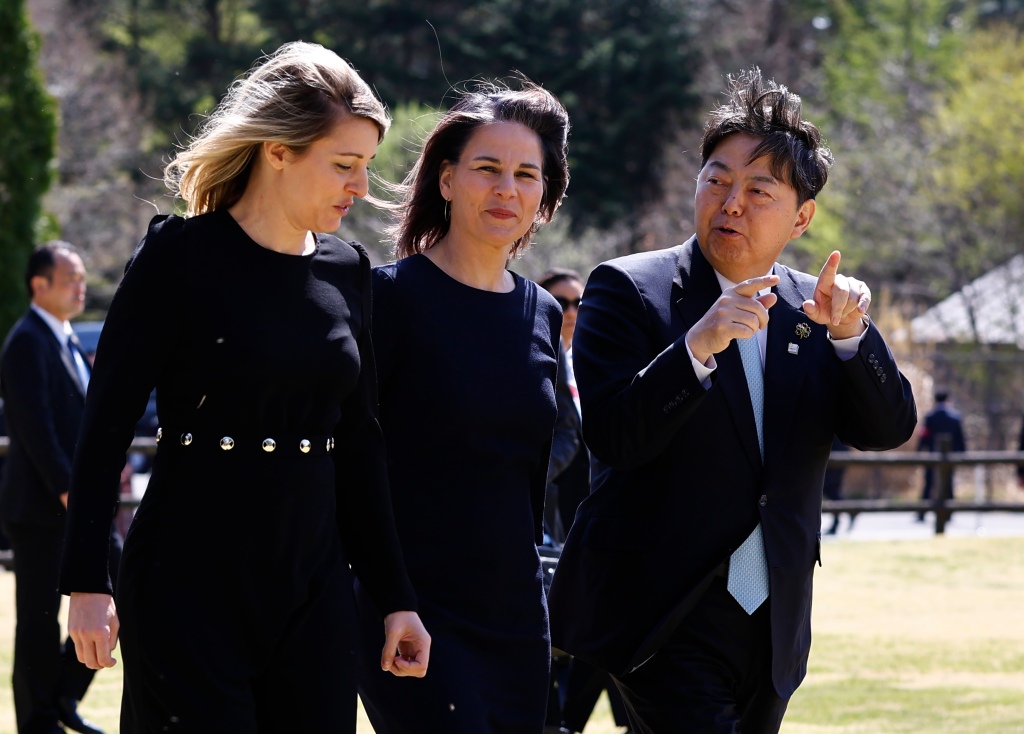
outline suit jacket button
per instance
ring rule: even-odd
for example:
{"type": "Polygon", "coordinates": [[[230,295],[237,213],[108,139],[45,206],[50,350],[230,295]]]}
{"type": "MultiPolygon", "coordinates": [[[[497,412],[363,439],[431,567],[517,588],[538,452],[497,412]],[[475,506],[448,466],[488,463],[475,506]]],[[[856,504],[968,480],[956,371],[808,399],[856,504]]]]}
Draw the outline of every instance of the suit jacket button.
{"type": "Polygon", "coordinates": [[[759,501],[759,505],[762,507],[766,506],[768,502],[768,499],[766,494],[762,494],[759,501]]]}
{"type": "Polygon", "coordinates": [[[883,374],[879,378],[881,382],[884,383],[886,382],[886,376],[887,375],[883,374]]]}

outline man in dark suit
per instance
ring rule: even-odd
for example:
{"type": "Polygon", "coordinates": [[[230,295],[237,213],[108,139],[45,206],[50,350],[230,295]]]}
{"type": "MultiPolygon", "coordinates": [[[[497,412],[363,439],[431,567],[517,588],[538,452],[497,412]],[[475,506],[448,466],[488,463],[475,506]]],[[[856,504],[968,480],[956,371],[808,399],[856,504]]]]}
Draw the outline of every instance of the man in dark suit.
{"type": "MultiPolygon", "coordinates": [[[[1018,486],[1024,489],[1024,465],[1017,465],[1016,470],[1018,486]]],[[[1018,442],[1018,451],[1024,452],[1024,418],[1022,422],[1020,434],[1018,442]]]]}
{"type": "Polygon", "coordinates": [[[550,598],[552,644],[611,672],[626,702],[633,731],[646,734],[778,732],[788,700],[805,675],[809,646],[813,564],[820,561],[821,491],[833,435],[861,450],[881,450],[901,445],[914,434],[916,409],[912,393],[878,330],[865,316],[871,297],[866,284],[838,273],[840,254],[833,251],[817,277],[795,271],[776,262],[786,244],[807,229],[832,159],[816,127],[801,118],[799,97],[763,78],[756,67],[730,80],[730,101],[711,112],[705,129],[696,195],[695,237],[675,248],[627,256],[598,266],[588,281],[577,324],[574,351],[585,438],[594,458],[594,490],[580,507],[556,571],[550,598]]]}
{"type": "MultiPolygon", "coordinates": [[[[935,406],[926,416],[919,435],[918,451],[931,452],[939,450],[938,437],[944,434],[949,435],[951,441],[950,450],[956,452],[964,452],[966,448],[961,414],[948,404],[949,396],[948,391],[940,389],[934,393],[935,406]]],[[[935,473],[934,468],[926,467],[924,485],[921,497],[922,501],[929,501],[932,497],[935,473]]],[[[917,517],[918,522],[923,521],[925,516],[922,511],[917,517]]]]}
{"type": "MultiPolygon", "coordinates": [[[[82,312],[85,293],[85,270],[81,259],[70,244],[57,241],[40,246],[30,255],[25,283],[31,300],[30,310],[16,323],[4,342],[0,368],[0,391],[3,397],[10,443],[6,469],[0,489],[0,519],[14,551],[17,620],[12,681],[19,734],[52,734],[65,731],[62,725],[80,732],[101,731],[78,715],[77,706],[95,673],[78,662],[71,638],[61,645],[58,613],[61,599],[57,589],[72,459],[91,369],[77,345],[69,320],[82,312]]],[[[116,566],[120,544],[111,536],[111,564],[116,566]]]]}

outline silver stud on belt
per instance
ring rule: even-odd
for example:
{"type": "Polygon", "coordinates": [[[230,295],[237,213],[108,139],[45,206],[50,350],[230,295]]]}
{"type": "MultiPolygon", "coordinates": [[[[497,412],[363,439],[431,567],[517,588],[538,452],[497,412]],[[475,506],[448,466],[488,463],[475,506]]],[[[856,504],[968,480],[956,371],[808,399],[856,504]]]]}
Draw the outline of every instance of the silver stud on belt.
{"type": "MultiPolygon", "coordinates": [[[[237,447],[237,441],[232,436],[224,436],[219,439],[219,447],[224,451],[231,451],[237,447]]],[[[273,453],[278,447],[278,442],[274,438],[268,437],[262,440],[261,449],[267,453],[273,453]]],[[[303,455],[312,452],[313,443],[308,439],[301,439],[298,443],[298,449],[303,455]]],[[[182,446],[189,446],[194,443],[194,435],[190,432],[185,432],[180,435],[179,441],[182,446]]],[[[326,450],[329,454],[335,447],[335,441],[333,437],[327,437],[325,445],[326,450]]],[[[163,437],[163,427],[158,427],[156,434],[156,441],[160,442],[163,437]]]]}

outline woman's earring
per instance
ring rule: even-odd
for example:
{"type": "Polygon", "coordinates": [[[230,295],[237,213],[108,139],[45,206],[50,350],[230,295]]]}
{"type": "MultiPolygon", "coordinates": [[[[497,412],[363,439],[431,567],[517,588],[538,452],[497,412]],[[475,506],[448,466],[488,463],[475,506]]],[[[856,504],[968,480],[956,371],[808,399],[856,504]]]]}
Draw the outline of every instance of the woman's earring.
{"type": "Polygon", "coordinates": [[[450,221],[450,200],[445,199],[445,204],[444,217],[445,221],[450,221]]]}

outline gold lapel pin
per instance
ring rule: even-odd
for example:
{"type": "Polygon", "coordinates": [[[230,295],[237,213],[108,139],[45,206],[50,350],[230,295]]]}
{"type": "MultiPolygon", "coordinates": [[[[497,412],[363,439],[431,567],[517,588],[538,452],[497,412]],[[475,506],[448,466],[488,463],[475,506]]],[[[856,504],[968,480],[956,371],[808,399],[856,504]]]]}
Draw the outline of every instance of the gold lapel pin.
{"type": "Polygon", "coordinates": [[[802,322],[796,326],[795,331],[796,335],[801,339],[808,338],[811,334],[811,330],[810,326],[806,323],[802,322]]]}

